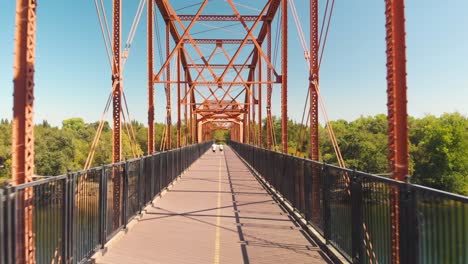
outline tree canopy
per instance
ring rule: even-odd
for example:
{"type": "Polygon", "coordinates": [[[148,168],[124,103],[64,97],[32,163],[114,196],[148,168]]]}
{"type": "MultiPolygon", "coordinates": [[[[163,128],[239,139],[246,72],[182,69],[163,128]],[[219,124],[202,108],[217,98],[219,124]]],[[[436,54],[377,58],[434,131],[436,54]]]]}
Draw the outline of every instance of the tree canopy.
{"type": "MultiPolygon", "coordinates": [[[[468,195],[468,117],[457,112],[436,117],[431,115],[421,118],[409,118],[410,167],[411,167],[412,182],[452,192],[468,195]]],[[[64,174],[68,169],[81,170],[84,165],[99,124],[97,122],[87,123],[80,117],[63,120],[61,128],[52,126],[46,121],[35,125],[35,174],[49,176],[64,174]]],[[[347,166],[371,173],[385,175],[389,174],[387,138],[387,124],[386,115],[381,114],[375,116],[361,117],[353,121],[339,120],[330,122],[347,166]]],[[[289,135],[289,146],[288,153],[302,157],[310,155],[308,128],[289,119],[288,125],[289,135]]],[[[132,124],[137,146],[132,147],[126,130],[122,130],[122,153],[124,158],[131,158],[135,155],[147,154],[147,126],[134,120],[132,124]]],[[[0,180],[11,177],[11,122],[2,118],[0,122],[0,167],[0,180]]],[[[112,161],[112,128],[106,122],[93,161],[95,167],[112,161]]],[[[319,132],[320,161],[332,164],[338,164],[326,127],[320,126],[319,132]]],[[[281,129],[281,120],[273,116],[273,129],[277,140],[276,149],[280,151],[281,129]]],[[[156,122],[155,127],[155,145],[158,151],[161,147],[161,139],[166,126],[156,122]]],[[[225,142],[231,137],[228,131],[219,130],[213,132],[213,138],[219,142],[225,142]]],[[[172,127],[172,144],[176,145],[176,128],[172,127]]],[[[266,132],[263,128],[263,145],[266,146],[266,132]]],[[[182,123],[182,138],[185,137],[186,126],[182,123]]],[[[267,120],[263,120],[264,126],[267,120]]]]}

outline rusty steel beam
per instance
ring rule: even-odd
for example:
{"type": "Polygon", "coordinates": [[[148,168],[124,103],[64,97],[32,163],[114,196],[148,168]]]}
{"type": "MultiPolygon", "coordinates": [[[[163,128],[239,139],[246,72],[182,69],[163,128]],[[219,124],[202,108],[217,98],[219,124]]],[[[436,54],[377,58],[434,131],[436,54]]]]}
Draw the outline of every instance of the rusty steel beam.
{"type": "Polygon", "coordinates": [[[154,141],[154,114],[154,85],[153,81],[154,71],[154,50],[153,52],[154,46],[153,39],[154,41],[153,18],[153,0],[149,0],[147,8],[147,49],[148,71],[148,140],[147,153],[151,154],[155,152],[154,141]]]}
{"type": "Polygon", "coordinates": [[[177,147],[180,148],[181,146],[181,82],[180,84],[181,78],[180,79],[181,72],[180,57],[181,51],[179,50],[177,58],[177,78],[178,82],[177,87],[177,147]]]}
{"type": "MultiPolygon", "coordinates": [[[[247,33],[242,43],[237,50],[230,61],[227,69],[221,74],[220,79],[222,80],[230,67],[234,62],[237,57],[244,46],[245,42],[250,38],[256,46],[256,50],[264,59],[270,69],[276,74],[276,72],[273,66],[269,60],[267,56],[263,51],[259,43],[253,34],[254,29],[255,29],[259,22],[258,18],[250,28],[242,18],[239,13],[232,0],[226,0],[229,4],[236,15],[238,16],[241,23],[247,33]]],[[[262,10],[260,14],[262,14],[268,11],[269,7],[273,0],[269,0],[262,10]]],[[[256,61],[251,64],[256,66],[256,61]]]]}
{"type": "MultiPolygon", "coordinates": [[[[211,64],[210,66],[213,68],[218,68],[223,69],[227,67],[229,65],[225,64],[211,64]]],[[[207,65],[203,64],[188,64],[187,67],[190,68],[195,68],[204,67],[207,65]]],[[[245,65],[239,64],[235,64],[231,66],[234,68],[240,68],[244,66],[245,65]]],[[[250,67],[249,68],[254,66],[248,65],[246,66],[250,67]]]]}
{"type": "MultiPolygon", "coordinates": [[[[189,82],[185,82],[181,81],[181,83],[185,83],[194,84],[198,86],[202,86],[202,85],[206,86],[227,85],[244,86],[247,84],[259,84],[257,83],[266,84],[282,84],[281,79],[277,81],[269,81],[271,82],[263,81],[260,82],[256,81],[247,81],[243,82],[237,81],[217,81],[219,82],[211,81],[196,81],[198,82],[193,81],[189,82]]],[[[173,84],[177,84],[177,81],[154,81],[154,83],[161,83],[165,84],[169,83],[173,84]]]]}
{"type": "MultiPolygon", "coordinates": [[[[15,30],[14,71],[14,97],[12,131],[12,180],[14,185],[25,183],[33,181],[34,165],[34,123],[33,119],[34,95],[35,50],[36,38],[36,11],[37,3],[33,0],[18,0],[16,5],[15,30]]],[[[18,205],[18,216],[16,240],[16,259],[17,263],[36,263],[33,222],[33,206],[32,201],[34,193],[32,188],[27,188],[17,197],[18,205]]]]}
{"type": "Polygon", "coordinates": [[[319,71],[319,63],[318,59],[319,45],[318,31],[319,21],[318,0],[311,0],[310,3],[310,66],[311,71],[309,78],[310,107],[309,111],[310,119],[310,145],[311,153],[310,158],[313,160],[318,161],[319,157],[318,137],[319,133],[318,128],[318,93],[319,71]]]}
{"type": "MultiPolygon", "coordinates": [[[[200,15],[198,21],[217,21],[221,22],[226,21],[239,21],[238,17],[234,15],[219,15],[214,14],[210,15],[200,15]]],[[[178,15],[181,21],[192,21],[194,17],[194,15],[184,14],[180,14],[182,15],[178,15]]],[[[245,21],[252,22],[256,21],[258,18],[258,16],[252,15],[242,15],[242,17],[245,21]]],[[[265,20],[265,16],[264,16],[259,19],[264,20],[265,20]]]]}
{"type": "MultiPolygon", "coordinates": [[[[122,109],[121,106],[122,89],[121,82],[122,78],[121,69],[121,37],[120,39],[121,31],[121,0],[113,0],[113,37],[112,42],[114,55],[113,73],[112,80],[114,89],[113,92],[113,162],[116,163],[121,161],[121,113],[122,109]]],[[[121,221],[120,213],[121,205],[120,201],[121,195],[121,173],[115,169],[112,174],[113,180],[113,206],[114,213],[113,216],[113,222],[114,228],[119,228],[121,221]]]]}
{"type": "MultiPolygon", "coordinates": [[[[202,60],[206,61],[205,60],[204,56],[197,44],[193,40],[189,32],[195,23],[198,17],[206,6],[209,0],[204,0],[201,4],[198,10],[193,19],[187,27],[181,22],[176,12],[170,4],[166,1],[164,1],[167,10],[175,20],[179,26],[184,32],[181,38],[184,39],[189,39],[193,47],[202,60]]],[[[175,47],[169,56],[167,56],[165,64],[166,65],[175,53],[176,50],[183,44],[183,40],[179,40],[176,44],[175,47]]],[[[206,66],[212,75],[214,79],[216,79],[216,75],[208,63],[206,66]]],[[[162,73],[162,71],[165,66],[163,66],[160,70],[156,75],[154,79],[158,81],[160,76],[162,73]]]]}
{"type": "MultiPolygon", "coordinates": [[[[166,149],[168,150],[172,148],[172,131],[171,127],[172,123],[171,117],[172,113],[171,108],[171,83],[167,83],[166,86],[165,90],[166,96],[166,121],[167,129],[166,140],[167,138],[166,145],[166,149]]],[[[168,21],[166,21],[166,54],[167,58],[166,69],[166,80],[171,80],[170,55],[170,25],[168,21]]],[[[162,67],[161,70],[163,69],[162,67]]]]}
{"type": "MultiPolygon", "coordinates": [[[[386,29],[387,66],[388,126],[389,157],[391,173],[391,178],[401,181],[405,181],[406,177],[409,173],[408,130],[407,109],[406,59],[405,28],[404,0],[385,0],[386,29]]],[[[397,188],[393,187],[390,194],[391,206],[391,259],[392,263],[400,263],[400,248],[399,193],[397,188]]]]}
{"type": "Polygon", "coordinates": [[[282,128],[282,147],[283,153],[287,153],[288,149],[288,117],[287,108],[288,110],[287,101],[287,94],[288,90],[287,88],[288,80],[287,76],[288,62],[288,16],[288,4],[287,0],[282,0],[282,19],[281,23],[282,29],[282,63],[281,68],[282,66],[282,73],[281,71],[282,76],[281,103],[282,128]]]}
{"type": "MultiPolygon", "coordinates": [[[[155,0],[156,5],[161,14],[162,17],[167,18],[168,18],[169,10],[166,5],[165,5],[163,0],[155,0]]],[[[173,39],[176,44],[180,41],[181,37],[178,32],[176,28],[175,24],[173,20],[171,20],[170,23],[170,32],[173,39]]],[[[186,60],[185,54],[182,54],[181,60],[183,68],[186,68],[187,62],[187,58],[186,60]]],[[[187,80],[186,81],[190,83],[192,79],[190,72],[188,72],[187,80]]]]}
{"type": "MultiPolygon", "coordinates": [[[[271,22],[275,16],[278,10],[281,3],[281,0],[271,0],[271,2],[268,10],[265,16],[266,16],[265,22],[260,29],[259,33],[257,37],[257,41],[258,43],[262,43],[267,36],[269,32],[269,28],[268,30],[269,24],[271,28],[271,22]]],[[[255,49],[255,52],[252,59],[252,64],[255,65],[260,57],[259,58],[259,54],[255,49]]],[[[271,56],[269,60],[271,61],[271,56]]],[[[251,71],[253,70],[252,68],[251,71]]]]}
{"type": "MultiPolygon", "coordinates": [[[[310,130],[309,134],[311,151],[310,158],[313,160],[318,161],[319,157],[318,136],[318,93],[319,71],[319,62],[318,58],[319,46],[318,27],[319,19],[318,0],[310,0],[310,62],[309,85],[310,104],[309,108],[310,124],[310,130]]],[[[321,178],[320,171],[314,166],[311,175],[312,188],[311,197],[311,203],[312,221],[316,223],[319,221],[320,216],[320,212],[321,178]]]]}
{"type": "MultiPolygon", "coordinates": [[[[261,147],[263,146],[262,139],[262,85],[260,82],[258,85],[258,146],[261,147]]],[[[260,59],[258,62],[258,81],[261,81],[262,79],[262,64],[260,59]]]]}
{"type": "MultiPolygon", "coordinates": [[[[188,145],[188,104],[185,104],[184,107],[184,121],[185,125],[184,129],[185,139],[185,144],[183,145],[188,145]]],[[[188,90],[187,84],[184,84],[184,96],[187,94],[188,90]]],[[[188,72],[184,72],[184,79],[186,80],[188,72]]]]}
{"type": "MultiPolygon", "coordinates": [[[[197,43],[195,44],[215,45],[237,45],[242,44],[243,39],[193,39],[193,42],[197,43]]],[[[191,44],[192,42],[188,39],[183,39],[183,44],[191,44]]],[[[245,44],[254,44],[252,40],[250,39],[248,40],[247,40],[245,44]]]]}
{"type": "MultiPolygon", "coordinates": [[[[267,149],[271,149],[272,141],[272,130],[271,103],[272,90],[271,77],[271,69],[267,68],[267,88],[266,109],[267,114],[266,131],[267,129],[266,134],[267,138],[266,145],[267,149]]],[[[271,21],[267,21],[267,55],[270,61],[271,61],[272,56],[271,55],[272,41],[271,43],[272,38],[271,33],[271,21]]]]}

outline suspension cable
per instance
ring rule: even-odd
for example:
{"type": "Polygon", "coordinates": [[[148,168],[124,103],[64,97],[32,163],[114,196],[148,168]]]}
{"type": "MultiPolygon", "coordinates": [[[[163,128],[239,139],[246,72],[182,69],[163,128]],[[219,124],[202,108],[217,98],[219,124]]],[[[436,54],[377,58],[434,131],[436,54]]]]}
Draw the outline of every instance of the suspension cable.
{"type": "Polygon", "coordinates": [[[102,19],[101,13],[97,0],[95,0],[95,6],[98,17],[99,24],[101,29],[101,33],[104,41],[106,51],[106,55],[107,54],[110,67],[112,70],[113,66],[111,53],[108,48],[112,46],[109,43],[108,45],[108,40],[106,36],[102,19]]]}
{"type": "Polygon", "coordinates": [[[140,0],[140,2],[138,6],[137,11],[131,26],[130,32],[127,39],[126,43],[125,48],[122,54],[122,70],[124,67],[129,54],[130,50],[132,44],[139,24],[143,11],[143,9],[146,3],[146,0],[140,0]]]}
{"type": "Polygon", "coordinates": [[[330,24],[333,12],[335,0],[332,0],[332,4],[330,9],[330,13],[328,17],[328,20],[324,38],[324,41],[322,45],[321,46],[321,53],[320,55],[318,68],[320,68],[323,57],[324,52],[326,45],[326,43],[328,35],[330,24]]]}

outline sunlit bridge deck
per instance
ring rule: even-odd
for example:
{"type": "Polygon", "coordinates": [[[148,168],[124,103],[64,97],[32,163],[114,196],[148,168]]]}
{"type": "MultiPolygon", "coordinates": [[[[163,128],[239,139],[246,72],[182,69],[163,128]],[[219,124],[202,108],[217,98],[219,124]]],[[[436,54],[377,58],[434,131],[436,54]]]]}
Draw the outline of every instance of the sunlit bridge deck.
{"type": "Polygon", "coordinates": [[[96,263],[330,263],[327,257],[292,218],[263,187],[245,165],[231,149],[225,148],[224,152],[207,152],[165,193],[146,208],[143,216],[135,220],[127,232],[111,241],[102,252],[98,252],[95,256],[96,263]]]}

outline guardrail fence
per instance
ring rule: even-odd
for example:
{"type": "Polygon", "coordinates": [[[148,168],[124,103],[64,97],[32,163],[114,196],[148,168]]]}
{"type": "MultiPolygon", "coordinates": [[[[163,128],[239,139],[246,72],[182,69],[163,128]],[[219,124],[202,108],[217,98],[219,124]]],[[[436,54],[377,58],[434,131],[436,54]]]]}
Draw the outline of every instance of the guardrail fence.
{"type": "Polygon", "coordinates": [[[468,197],[445,192],[417,185],[397,181],[387,178],[325,164],[284,154],[237,142],[229,142],[233,149],[277,191],[299,213],[334,247],[352,263],[391,263],[391,206],[392,194],[397,194],[400,226],[400,255],[401,263],[468,263],[468,197]]]}
{"type": "Polygon", "coordinates": [[[204,142],[135,159],[62,175],[15,186],[7,186],[0,188],[0,263],[16,263],[19,239],[24,236],[18,228],[25,206],[32,206],[32,228],[34,235],[35,255],[37,263],[78,263],[88,258],[101,247],[121,229],[126,228],[126,224],[134,217],[177,177],[181,174],[210,147],[212,142],[204,142]],[[29,201],[24,199],[26,192],[33,195],[29,201]],[[119,188],[114,188],[114,184],[118,184],[119,188]],[[120,193],[113,193],[116,189],[120,193]]]}

